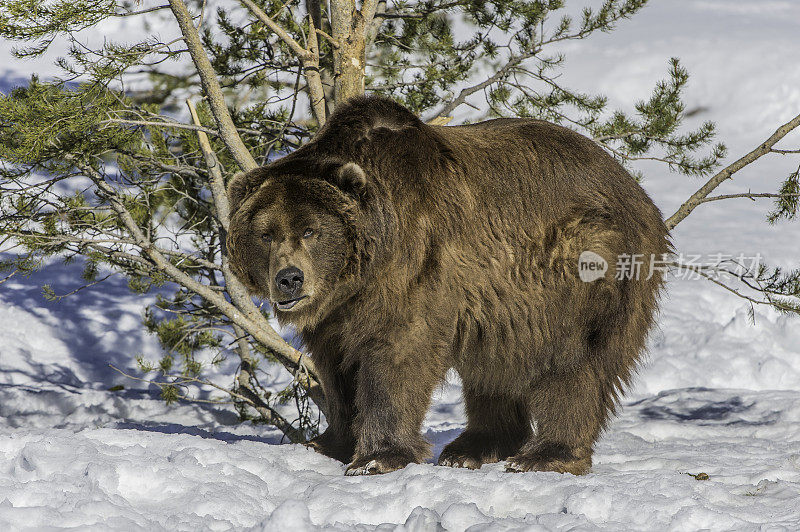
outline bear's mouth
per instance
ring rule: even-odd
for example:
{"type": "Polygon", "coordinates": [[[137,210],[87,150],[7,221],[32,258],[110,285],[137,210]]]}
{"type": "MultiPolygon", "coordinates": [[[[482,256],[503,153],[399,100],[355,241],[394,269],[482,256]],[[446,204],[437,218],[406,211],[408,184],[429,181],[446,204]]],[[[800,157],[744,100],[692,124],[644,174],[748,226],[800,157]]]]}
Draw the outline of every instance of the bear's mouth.
{"type": "Polygon", "coordinates": [[[300,301],[308,297],[306,294],[297,298],[292,299],[281,302],[276,302],[275,304],[277,309],[282,311],[286,311],[291,309],[300,301]]]}

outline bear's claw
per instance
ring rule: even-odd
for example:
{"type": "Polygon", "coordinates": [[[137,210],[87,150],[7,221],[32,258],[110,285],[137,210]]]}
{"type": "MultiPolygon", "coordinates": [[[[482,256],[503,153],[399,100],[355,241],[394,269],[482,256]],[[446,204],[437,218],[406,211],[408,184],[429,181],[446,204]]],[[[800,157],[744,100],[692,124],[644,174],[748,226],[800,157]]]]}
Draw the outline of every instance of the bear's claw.
{"type": "Polygon", "coordinates": [[[371,475],[379,473],[378,468],[379,470],[378,464],[376,460],[371,460],[366,464],[362,466],[356,466],[352,465],[347,468],[344,475],[350,476],[371,475]]]}
{"type": "Polygon", "coordinates": [[[482,468],[483,462],[472,457],[451,455],[451,456],[440,457],[438,461],[438,465],[442,466],[458,468],[478,469],[482,468]]]}
{"type": "Polygon", "coordinates": [[[383,451],[376,453],[372,453],[366,456],[356,458],[348,467],[344,473],[349,476],[362,475],[370,475],[387,473],[401,469],[410,463],[418,461],[411,452],[401,451],[383,451]]]}

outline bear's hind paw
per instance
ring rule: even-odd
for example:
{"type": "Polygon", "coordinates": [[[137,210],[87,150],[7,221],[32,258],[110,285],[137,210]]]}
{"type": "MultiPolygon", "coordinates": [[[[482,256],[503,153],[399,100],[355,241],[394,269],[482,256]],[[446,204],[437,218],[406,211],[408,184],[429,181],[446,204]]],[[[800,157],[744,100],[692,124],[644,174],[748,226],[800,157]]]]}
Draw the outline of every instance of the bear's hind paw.
{"type": "Polygon", "coordinates": [[[533,471],[567,473],[575,475],[583,475],[589,472],[592,464],[591,453],[581,449],[573,450],[562,444],[546,444],[531,452],[524,452],[509,458],[506,467],[506,472],[529,472],[533,471]]]}

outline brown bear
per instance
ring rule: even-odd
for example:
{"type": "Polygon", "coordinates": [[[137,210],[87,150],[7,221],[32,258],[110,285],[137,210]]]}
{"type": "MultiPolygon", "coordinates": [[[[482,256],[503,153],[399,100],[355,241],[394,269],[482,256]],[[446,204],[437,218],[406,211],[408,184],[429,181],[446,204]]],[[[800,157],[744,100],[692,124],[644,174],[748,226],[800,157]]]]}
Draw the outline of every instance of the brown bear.
{"type": "Polygon", "coordinates": [[[360,96],[341,105],[311,142],[269,165],[235,177],[229,185],[232,219],[227,243],[233,270],[254,294],[270,299],[281,324],[295,324],[317,367],[328,404],[327,430],[309,443],[321,453],[349,464],[347,474],[384,473],[427,458],[430,446],[419,432],[433,392],[450,367],[457,371],[463,383],[467,428],[442,451],[438,464],[472,468],[506,459],[510,471],[553,471],[583,474],[590,468],[593,445],[606,424],[645,347],[662,285],[663,258],[671,249],[662,215],[636,181],[594,142],[569,129],[534,119],[498,119],[465,126],[429,126],[391,99],[360,96]]]}

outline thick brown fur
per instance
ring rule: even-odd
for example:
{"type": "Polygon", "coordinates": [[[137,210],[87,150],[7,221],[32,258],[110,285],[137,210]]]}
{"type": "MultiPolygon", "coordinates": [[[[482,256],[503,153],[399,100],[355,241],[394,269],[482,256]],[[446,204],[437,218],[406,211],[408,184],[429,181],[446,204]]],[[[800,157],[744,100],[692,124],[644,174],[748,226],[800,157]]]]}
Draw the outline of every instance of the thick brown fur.
{"type": "Polygon", "coordinates": [[[233,215],[228,242],[232,266],[253,293],[281,302],[276,273],[292,265],[305,273],[301,297],[289,311],[275,310],[280,322],[296,325],[317,366],[329,406],[328,430],[310,444],[322,453],[350,463],[349,474],[378,473],[394,470],[429,457],[429,445],[419,433],[433,391],[451,367],[461,376],[468,423],[465,431],[442,451],[439,464],[476,468],[485,463],[508,459],[508,470],[585,473],[591,465],[592,447],[614,411],[620,390],[629,382],[653,322],[663,275],[649,260],[671,251],[660,212],[637,183],[618,163],[590,140],[566,128],[538,120],[504,119],[457,127],[430,127],[391,99],[359,97],[340,106],[312,142],[268,166],[234,178],[229,188],[233,215]],[[610,267],[604,278],[584,283],[578,276],[578,256],[587,249],[603,257],[610,267]],[[618,256],[635,255],[642,265],[639,279],[615,278],[618,256]]]}

